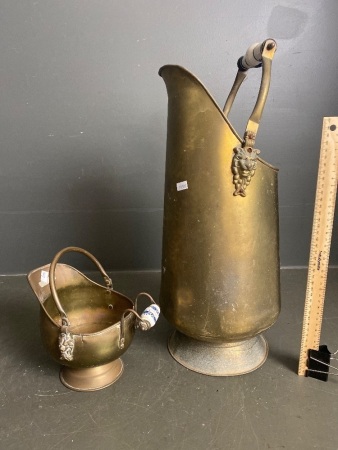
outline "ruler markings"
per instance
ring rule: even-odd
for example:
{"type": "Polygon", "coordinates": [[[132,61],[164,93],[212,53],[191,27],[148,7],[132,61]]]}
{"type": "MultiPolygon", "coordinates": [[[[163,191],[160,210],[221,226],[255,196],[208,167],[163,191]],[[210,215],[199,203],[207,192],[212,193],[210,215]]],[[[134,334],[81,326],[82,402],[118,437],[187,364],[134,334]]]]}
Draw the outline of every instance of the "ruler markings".
{"type": "Polygon", "coordinates": [[[337,186],[337,157],[336,153],[338,148],[338,117],[326,118],[323,119],[323,124],[316,193],[310,252],[303,325],[298,375],[306,375],[308,352],[309,349],[318,350],[319,346],[323,315],[329,258],[336,198],[337,186]]]}

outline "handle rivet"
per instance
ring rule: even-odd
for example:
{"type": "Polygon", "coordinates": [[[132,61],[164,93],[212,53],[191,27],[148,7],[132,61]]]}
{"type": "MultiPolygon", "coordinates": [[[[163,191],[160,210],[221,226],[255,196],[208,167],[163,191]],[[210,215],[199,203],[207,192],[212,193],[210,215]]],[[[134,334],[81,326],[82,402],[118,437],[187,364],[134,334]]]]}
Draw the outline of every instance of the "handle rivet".
{"type": "Polygon", "coordinates": [[[270,42],[267,46],[267,50],[271,50],[275,47],[275,43],[274,42],[270,42]]]}

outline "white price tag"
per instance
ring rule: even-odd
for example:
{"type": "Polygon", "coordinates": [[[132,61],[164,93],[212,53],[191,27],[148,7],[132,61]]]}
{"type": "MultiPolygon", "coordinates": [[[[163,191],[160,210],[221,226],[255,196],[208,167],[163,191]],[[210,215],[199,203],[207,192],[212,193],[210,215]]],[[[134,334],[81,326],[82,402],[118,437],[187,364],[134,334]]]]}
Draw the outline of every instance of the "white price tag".
{"type": "Polygon", "coordinates": [[[187,189],[188,189],[188,185],[187,181],[184,181],[180,182],[176,184],[177,188],[177,191],[181,191],[187,189]]]}
{"type": "Polygon", "coordinates": [[[42,270],[41,272],[40,281],[39,283],[40,287],[43,287],[49,284],[49,272],[47,271],[42,270]]]}

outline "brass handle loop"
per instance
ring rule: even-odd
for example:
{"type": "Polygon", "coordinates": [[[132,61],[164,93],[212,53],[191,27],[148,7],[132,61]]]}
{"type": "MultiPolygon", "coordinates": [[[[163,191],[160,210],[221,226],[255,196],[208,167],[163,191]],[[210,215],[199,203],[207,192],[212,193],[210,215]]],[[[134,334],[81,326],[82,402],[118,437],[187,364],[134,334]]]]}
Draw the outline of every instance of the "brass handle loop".
{"type": "Polygon", "coordinates": [[[151,302],[151,303],[156,304],[156,303],[150,294],[149,294],[145,292],[142,292],[138,294],[135,300],[134,305],[135,305],[135,309],[137,312],[137,305],[139,297],[144,296],[148,298],[151,302]]]}
{"type": "Polygon", "coordinates": [[[124,348],[125,344],[125,323],[126,315],[130,313],[134,314],[140,321],[141,319],[141,318],[137,312],[133,309],[129,308],[130,309],[126,309],[122,315],[121,320],[120,331],[119,348],[122,349],[124,348]]]}
{"type": "Polygon", "coordinates": [[[123,349],[125,344],[125,320],[127,313],[131,313],[135,315],[138,321],[136,327],[141,326],[139,327],[143,330],[147,330],[149,328],[147,327],[143,327],[140,325],[144,322],[142,318],[137,311],[137,302],[140,296],[145,296],[150,300],[152,304],[156,304],[156,303],[149,293],[142,292],[137,295],[137,296],[134,303],[134,308],[136,309],[126,309],[122,315],[121,320],[121,326],[120,335],[119,346],[122,350],[123,349]]]}
{"type": "Polygon", "coordinates": [[[226,118],[229,114],[239,88],[245,79],[246,78],[248,69],[252,67],[260,67],[262,64],[262,73],[261,82],[258,95],[257,100],[247,124],[244,136],[243,142],[245,145],[247,140],[250,140],[250,145],[253,146],[260,121],[266,101],[270,85],[272,60],[277,47],[276,42],[272,39],[267,39],[260,45],[260,52],[256,51],[260,44],[249,47],[247,54],[251,50],[254,62],[259,62],[259,57],[258,55],[261,51],[261,64],[255,65],[250,60],[246,64],[245,56],[239,59],[238,66],[239,68],[233,85],[225,104],[223,111],[226,118]]]}
{"type": "Polygon", "coordinates": [[[90,253],[82,248],[70,246],[65,248],[57,253],[54,258],[50,265],[49,274],[49,278],[50,288],[53,299],[60,314],[62,321],[62,327],[69,327],[70,323],[66,313],[63,308],[60,302],[57,292],[55,284],[55,269],[58,262],[61,257],[66,253],[72,252],[76,252],[81,253],[88,257],[97,267],[101,273],[104,279],[107,289],[112,289],[112,281],[97,259],[90,253]]]}

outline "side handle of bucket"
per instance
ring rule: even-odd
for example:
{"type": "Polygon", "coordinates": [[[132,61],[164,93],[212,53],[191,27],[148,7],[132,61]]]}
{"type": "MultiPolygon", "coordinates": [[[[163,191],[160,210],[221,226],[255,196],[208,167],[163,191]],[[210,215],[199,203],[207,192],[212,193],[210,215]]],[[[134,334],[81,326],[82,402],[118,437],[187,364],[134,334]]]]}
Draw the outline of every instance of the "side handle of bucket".
{"type": "Polygon", "coordinates": [[[241,145],[235,147],[232,161],[231,170],[233,174],[233,183],[235,186],[234,196],[246,197],[246,189],[255,173],[257,165],[257,161],[260,150],[254,148],[257,133],[260,121],[266,101],[270,84],[272,59],[276,50],[276,42],[272,39],[268,39],[261,44],[254,44],[250,46],[245,55],[239,58],[237,65],[238,69],[234,84],[226,101],[223,111],[227,118],[239,88],[246,77],[246,73],[250,68],[262,66],[262,74],[260,87],[256,103],[247,124],[241,145]]]}
{"type": "Polygon", "coordinates": [[[233,85],[223,109],[224,114],[227,118],[229,114],[239,88],[247,75],[247,71],[251,68],[255,68],[262,67],[262,74],[260,87],[256,103],[247,124],[244,136],[243,147],[253,147],[261,118],[267,97],[270,85],[272,60],[277,48],[276,42],[272,39],[266,39],[263,43],[250,46],[244,56],[240,57],[237,63],[238,71],[233,85]]]}
{"type": "Polygon", "coordinates": [[[153,327],[156,323],[159,317],[160,313],[160,307],[148,293],[142,292],[137,295],[134,304],[134,309],[129,309],[125,310],[121,318],[121,326],[119,346],[120,349],[123,349],[125,344],[125,323],[126,315],[130,313],[134,314],[136,317],[136,327],[141,329],[142,331],[146,331],[153,327]],[[149,306],[143,311],[141,315],[137,312],[137,307],[138,299],[142,296],[147,297],[151,302],[150,306],[149,306]]]}
{"type": "Polygon", "coordinates": [[[78,247],[66,247],[55,255],[49,269],[49,281],[51,293],[53,299],[61,317],[62,324],[59,339],[59,347],[61,355],[61,359],[69,360],[69,361],[73,359],[74,343],[74,339],[69,330],[70,322],[64,309],[60,302],[55,283],[55,272],[56,266],[59,260],[65,253],[74,252],[82,253],[94,262],[101,273],[104,279],[107,289],[112,289],[112,281],[96,258],[90,252],[78,247]]]}

